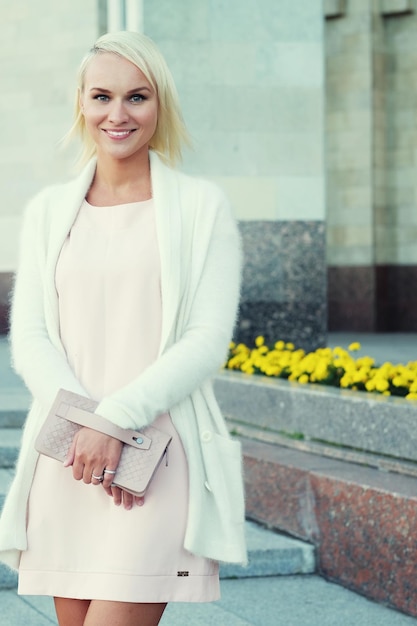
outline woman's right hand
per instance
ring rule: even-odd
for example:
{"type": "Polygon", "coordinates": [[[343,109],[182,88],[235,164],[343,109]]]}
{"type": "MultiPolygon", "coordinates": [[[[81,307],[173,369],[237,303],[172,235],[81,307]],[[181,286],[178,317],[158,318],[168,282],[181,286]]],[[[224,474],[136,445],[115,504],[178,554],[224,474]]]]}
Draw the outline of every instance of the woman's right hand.
{"type": "Polygon", "coordinates": [[[108,487],[103,484],[104,489],[108,495],[113,497],[115,505],[119,506],[119,505],[123,504],[124,508],[128,510],[132,508],[134,504],[141,506],[144,504],[144,496],[139,497],[132,494],[116,486],[112,486],[108,487]]]}

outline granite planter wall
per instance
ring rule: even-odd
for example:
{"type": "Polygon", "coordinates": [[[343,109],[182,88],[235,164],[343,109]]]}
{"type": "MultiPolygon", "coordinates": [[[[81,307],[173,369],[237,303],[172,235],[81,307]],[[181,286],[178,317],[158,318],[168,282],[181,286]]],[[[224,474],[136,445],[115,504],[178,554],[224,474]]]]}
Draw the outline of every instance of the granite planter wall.
{"type": "Polygon", "coordinates": [[[307,385],[225,371],[219,374],[215,382],[216,395],[231,427],[242,435],[247,517],[280,531],[310,542],[315,546],[319,574],[369,598],[416,617],[417,573],[416,533],[417,529],[417,455],[414,442],[417,423],[417,404],[403,399],[392,399],[366,393],[346,391],[322,386],[307,385]],[[308,441],[292,440],[281,433],[293,434],[302,433],[308,441]]]}
{"type": "Polygon", "coordinates": [[[415,444],[415,436],[417,428],[417,403],[400,398],[390,398],[362,392],[357,392],[318,385],[302,385],[283,380],[254,376],[249,376],[236,372],[224,371],[217,376],[215,383],[216,395],[224,413],[232,422],[253,426],[259,429],[279,434],[297,435],[302,434],[305,438],[342,446],[371,453],[417,462],[417,448],[415,444]]]}

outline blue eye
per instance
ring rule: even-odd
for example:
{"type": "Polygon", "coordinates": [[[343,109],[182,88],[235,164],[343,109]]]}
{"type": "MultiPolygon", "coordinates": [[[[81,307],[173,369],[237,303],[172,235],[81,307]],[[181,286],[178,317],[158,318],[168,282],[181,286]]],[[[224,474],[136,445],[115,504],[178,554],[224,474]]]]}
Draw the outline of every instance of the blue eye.
{"type": "Polygon", "coordinates": [[[99,95],[94,96],[94,99],[101,102],[106,102],[110,99],[109,98],[107,95],[101,94],[97,94],[99,95]]]}
{"type": "Polygon", "coordinates": [[[144,101],[146,98],[141,94],[133,94],[130,98],[131,101],[135,103],[138,103],[144,101]]]}

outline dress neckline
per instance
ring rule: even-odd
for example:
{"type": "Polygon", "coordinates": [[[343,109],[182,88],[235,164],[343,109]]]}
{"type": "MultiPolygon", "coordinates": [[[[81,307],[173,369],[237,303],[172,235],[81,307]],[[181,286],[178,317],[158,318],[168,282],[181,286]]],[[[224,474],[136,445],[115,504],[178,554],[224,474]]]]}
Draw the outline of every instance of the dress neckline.
{"type": "Polygon", "coordinates": [[[104,231],[113,232],[117,230],[124,230],[134,228],[136,224],[142,227],[154,219],[154,203],[153,199],[142,201],[117,205],[101,206],[92,205],[84,198],[78,218],[82,223],[104,231]]]}
{"type": "Polygon", "coordinates": [[[147,199],[147,200],[124,203],[123,203],[112,205],[105,205],[101,206],[92,204],[88,202],[86,198],[84,198],[84,202],[87,206],[92,208],[95,209],[107,209],[125,207],[141,206],[145,206],[148,204],[153,202],[153,198],[147,199]]]}

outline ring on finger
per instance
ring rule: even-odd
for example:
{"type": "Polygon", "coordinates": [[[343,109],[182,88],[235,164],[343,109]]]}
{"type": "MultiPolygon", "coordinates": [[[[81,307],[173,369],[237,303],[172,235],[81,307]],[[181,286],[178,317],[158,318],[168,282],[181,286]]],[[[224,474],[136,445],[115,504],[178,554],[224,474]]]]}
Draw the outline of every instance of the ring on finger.
{"type": "Polygon", "coordinates": [[[116,474],[116,470],[114,470],[104,469],[103,471],[104,475],[105,473],[109,474],[114,475],[116,474]]]}
{"type": "Polygon", "coordinates": [[[102,482],[104,478],[104,475],[98,476],[96,476],[93,472],[91,476],[91,477],[96,480],[100,482],[102,482]]]}

